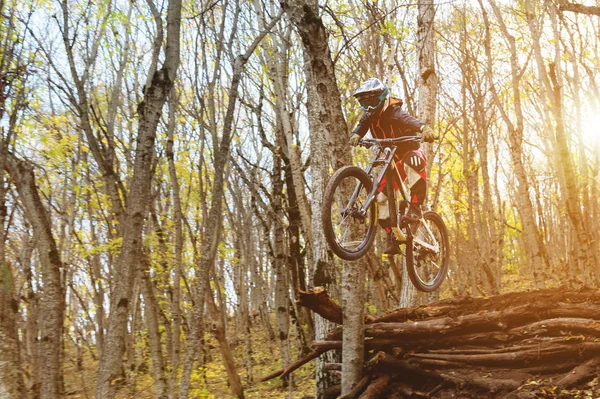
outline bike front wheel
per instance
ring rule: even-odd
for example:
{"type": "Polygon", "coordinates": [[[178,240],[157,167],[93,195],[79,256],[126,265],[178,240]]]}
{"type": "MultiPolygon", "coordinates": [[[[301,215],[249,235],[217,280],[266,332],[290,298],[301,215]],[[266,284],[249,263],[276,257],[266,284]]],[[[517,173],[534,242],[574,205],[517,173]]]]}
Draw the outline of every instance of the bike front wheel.
{"type": "Polygon", "coordinates": [[[365,171],[355,166],[346,166],[336,171],[329,181],[324,194],[322,213],[322,219],[325,236],[329,246],[336,255],[345,260],[355,260],[365,255],[371,246],[376,233],[377,211],[375,200],[366,208],[364,206],[372,186],[371,180],[365,171]]]}
{"type": "Polygon", "coordinates": [[[446,276],[448,268],[449,256],[449,248],[448,233],[445,225],[441,217],[435,212],[430,211],[424,213],[421,220],[413,229],[412,238],[407,241],[406,246],[406,264],[409,277],[414,286],[421,291],[430,292],[438,288],[446,276]]]}

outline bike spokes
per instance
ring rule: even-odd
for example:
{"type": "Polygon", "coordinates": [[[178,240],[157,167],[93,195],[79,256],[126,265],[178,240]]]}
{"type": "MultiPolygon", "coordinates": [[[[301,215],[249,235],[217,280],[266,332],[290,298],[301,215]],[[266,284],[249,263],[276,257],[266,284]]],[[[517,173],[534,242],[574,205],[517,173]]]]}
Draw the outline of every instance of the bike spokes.
{"type": "Polygon", "coordinates": [[[354,166],[347,166],[336,171],[328,183],[323,200],[322,216],[323,228],[327,242],[332,251],[341,258],[347,260],[355,260],[363,256],[369,249],[375,236],[377,215],[375,201],[368,199],[372,184],[370,178],[364,170],[354,166]]]}
{"type": "Polygon", "coordinates": [[[344,250],[350,252],[356,251],[365,243],[373,218],[367,214],[373,210],[364,208],[368,193],[366,188],[362,185],[358,179],[353,176],[348,176],[341,180],[336,191],[336,198],[331,205],[331,220],[336,243],[344,250]],[[356,196],[352,195],[358,187],[358,191],[356,196]],[[352,197],[350,201],[346,199],[352,197]]]}
{"type": "Polygon", "coordinates": [[[441,282],[444,278],[447,270],[448,260],[448,254],[447,233],[443,222],[439,216],[432,212],[428,212],[421,220],[414,230],[411,250],[411,270],[409,270],[409,274],[414,285],[422,291],[430,291],[438,287],[441,282]]]}
{"type": "Polygon", "coordinates": [[[440,269],[440,247],[439,243],[440,237],[436,235],[437,229],[431,229],[431,222],[424,220],[419,223],[414,239],[415,251],[416,274],[423,283],[427,283],[434,279],[440,269]]]}

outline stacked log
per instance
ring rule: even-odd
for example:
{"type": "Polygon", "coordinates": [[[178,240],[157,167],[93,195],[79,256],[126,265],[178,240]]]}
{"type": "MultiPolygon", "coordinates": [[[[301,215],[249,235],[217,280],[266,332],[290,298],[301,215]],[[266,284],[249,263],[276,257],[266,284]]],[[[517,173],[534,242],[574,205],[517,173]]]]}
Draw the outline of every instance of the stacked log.
{"type": "MultiPolygon", "coordinates": [[[[399,309],[379,318],[367,317],[365,331],[366,365],[363,379],[347,398],[460,397],[468,398],[489,397],[523,398],[544,397],[600,397],[600,291],[589,289],[574,291],[560,288],[529,292],[513,293],[486,298],[457,298],[411,309],[399,309]]],[[[323,289],[302,293],[299,303],[330,320],[342,324],[341,308],[331,300],[323,289]]],[[[275,373],[262,380],[288,373],[328,350],[342,349],[342,326],[328,334],[327,340],[312,342],[313,352],[279,374],[275,373]]]]}

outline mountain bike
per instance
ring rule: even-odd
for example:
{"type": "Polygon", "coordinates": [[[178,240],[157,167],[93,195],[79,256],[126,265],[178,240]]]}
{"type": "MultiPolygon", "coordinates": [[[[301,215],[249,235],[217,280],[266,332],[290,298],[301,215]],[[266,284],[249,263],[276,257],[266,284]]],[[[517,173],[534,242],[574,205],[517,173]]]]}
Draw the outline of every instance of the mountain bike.
{"type": "Polygon", "coordinates": [[[376,198],[382,179],[386,176],[386,191],[392,232],[405,248],[404,253],[409,278],[416,288],[427,293],[438,288],[447,274],[449,258],[449,245],[447,229],[440,215],[432,211],[424,211],[420,220],[410,222],[404,217],[409,205],[409,191],[398,170],[394,158],[397,150],[396,145],[402,143],[423,141],[421,136],[404,136],[404,137],[385,139],[362,139],[358,145],[374,149],[370,163],[366,169],[355,166],[346,166],[337,170],[330,179],[326,188],[323,201],[322,219],[326,239],[330,248],[336,255],[345,260],[355,260],[364,256],[371,247],[377,231],[378,205],[376,198]],[[399,191],[394,190],[394,181],[398,182],[399,191]]]}

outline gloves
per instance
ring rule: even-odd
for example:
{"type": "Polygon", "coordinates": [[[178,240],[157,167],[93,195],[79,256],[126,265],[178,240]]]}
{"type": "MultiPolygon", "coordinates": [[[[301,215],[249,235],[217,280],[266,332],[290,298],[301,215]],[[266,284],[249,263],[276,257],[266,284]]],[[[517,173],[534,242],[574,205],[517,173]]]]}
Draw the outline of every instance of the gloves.
{"type": "Polygon", "coordinates": [[[356,146],[360,140],[362,138],[357,134],[352,134],[349,140],[349,144],[352,146],[356,146]]]}
{"type": "Polygon", "coordinates": [[[432,142],[437,138],[434,132],[429,126],[425,125],[424,124],[420,131],[422,132],[424,141],[427,142],[431,143],[432,142]]]}

